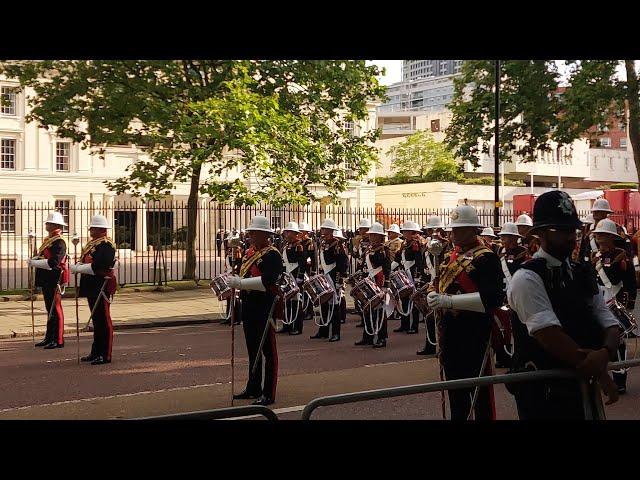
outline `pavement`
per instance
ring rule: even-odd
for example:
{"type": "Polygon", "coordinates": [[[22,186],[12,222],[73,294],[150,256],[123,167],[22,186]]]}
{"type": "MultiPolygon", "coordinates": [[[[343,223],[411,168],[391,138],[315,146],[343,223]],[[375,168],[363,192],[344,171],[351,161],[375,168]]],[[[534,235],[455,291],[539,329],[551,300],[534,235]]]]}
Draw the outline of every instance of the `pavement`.
{"type": "MultiPolygon", "coordinates": [[[[133,291],[128,288],[120,291],[115,295],[111,310],[114,330],[167,326],[190,325],[220,322],[225,315],[226,302],[220,302],[209,288],[194,288],[186,290],[162,291],[154,291],[154,287],[143,287],[133,291]]],[[[0,302],[0,339],[8,338],[27,337],[32,336],[31,311],[31,302],[27,300],[15,300],[0,302]]],[[[35,337],[43,336],[46,331],[47,314],[42,296],[40,294],[34,302],[35,337]]],[[[63,298],[62,303],[65,316],[65,334],[76,335],[75,298],[63,298]]],[[[80,331],[91,331],[85,329],[91,313],[85,298],[78,298],[80,331]]],[[[347,308],[353,308],[353,300],[347,294],[347,308]]],[[[21,295],[14,298],[23,298],[21,295]]]]}

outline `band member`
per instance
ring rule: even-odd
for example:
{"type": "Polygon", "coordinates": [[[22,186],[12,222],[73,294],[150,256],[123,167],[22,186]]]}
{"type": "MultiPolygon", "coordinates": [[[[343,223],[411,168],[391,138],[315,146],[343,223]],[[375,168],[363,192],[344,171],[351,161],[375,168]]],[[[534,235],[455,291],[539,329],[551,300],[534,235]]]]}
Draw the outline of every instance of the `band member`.
{"type": "MultiPolygon", "coordinates": [[[[556,190],[542,194],[535,203],[533,229],[540,238],[541,246],[530,261],[525,262],[514,274],[507,292],[509,304],[514,313],[513,320],[514,344],[513,371],[522,371],[573,367],[581,375],[598,379],[611,404],[618,398],[617,387],[606,371],[609,358],[616,358],[620,331],[617,321],[606,306],[598,289],[590,264],[570,262],[569,257],[576,241],[576,229],[581,227],[574,204],[565,192],[556,190]]],[[[520,420],[556,419],[561,420],[585,418],[581,389],[577,379],[556,379],[507,385],[509,390],[515,396],[520,420]]]]}
{"type": "Polygon", "coordinates": [[[59,212],[52,212],[48,217],[45,223],[45,229],[48,233],[34,258],[28,260],[28,265],[35,268],[35,286],[41,287],[48,315],[46,332],[44,340],[36,344],[37,347],[43,347],[47,349],[64,348],[64,315],[62,307],[62,292],[61,288],[68,284],[69,276],[67,250],[66,242],[62,237],[62,227],[67,225],[59,212]]]}
{"type": "Polygon", "coordinates": [[[488,248],[495,253],[498,254],[500,250],[500,246],[496,242],[497,237],[494,233],[493,228],[489,227],[485,227],[480,234],[481,239],[487,248],[488,248]]]}
{"type": "Polygon", "coordinates": [[[343,283],[348,270],[348,261],[347,256],[338,239],[334,238],[334,233],[338,227],[332,219],[325,219],[320,228],[322,240],[320,252],[320,267],[321,273],[327,277],[334,286],[336,293],[333,298],[321,305],[321,314],[322,322],[326,326],[320,326],[317,333],[309,338],[311,339],[328,338],[330,342],[340,341],[340,336],[341,318],[339,292],[343,287],[343,283]]]}
{"type": "MultiPolygon", "coordinates": [[[[346,323],[346,315],[347,311],[346,306],[346,299],[344,285],[344,281],[342,286],[337,293],[340,301],[340,323],[342,324],[346,323]]],[[[347,259],[347,264],[348,266],[350,261],[348,249],[346,244],[347,240],[343,233],[342,229],[339,226],[338,229],[334,231],[334,238],[338,239],[339,245],[347,259]]]]}
{"type": "MultiPolygon", "coordinates": [[[[452,238],[455,248],[445,259],[439,273],[439,293],[430,292],[426,298],[430,307],[444,309],[441,321],[440,336],[440,353],[446,379],[450,380],[491,375],[490,340],[492,313],[502,305],[504,296],[502,274],[498,257],[481,242],[476,231],[481,226],[474,207],[460,204],[451,215],[452,238]]],[[[495,419],[495,407],[492,387],[478,388],[475,404],[472,403],[475,390],[470,388],[448,391],[452,420],[467,420],[474,411],[476,420],[495,419]]]]}
{"type": "Polygon", "coordinates": [[[520,241],[522,245],[526,247],[530,256],[534,254],[538,249],[540,245],[540,239],[535,235],[530,234],[533,224],[533,222],[530,216],[526,214],[521,214],[517,219],[515,223],[517,227],[518,232],[521,236],[520,241]]]}
{"type": "MultiPolygon", "coordinates": [[[[392,269],[399,268],[404,269],[411,281],[418,286],[424,282],[424,258],[419,240],[420,226],[415,222],[411,221],[407,221],[403,223],[401,231],[405,238],[405,242],[400,250],[396,252],[392,265],[392,269]]],[[[402,299],[401,310],[402,310],[400,327],[392,331],[397,332],[405,332],[408,334],[414,334],[418,333],[418,322],[420,314],[419,310],[415,306],[409,311],[410,297],[402,299]]]]}
{"type": "MultiPolygon", "coordinates": [[[[224,239],[225,249],[225,272],[237,275],[241,267],[243,252],[243,247],[241,239],[238,233],[232,234],[231,233],[224,239]]],[[[240,316],[239,311],[237,308],[234,312],[234,324],[240,324],[240,316]]],[[[226,314],[228,317],[231,306],[231,300],[230,298],[226,300],[226,314]]],[[[224,325],[230,325],[232,319],[229,317],[228,319],[220,323],[224,325]]]]}
{"type": "Polygon", "coordinates": [[[244,391],[234,396],[234,399],[257,399],[253,404],[260,405],[269,405],[275,402],[277,379],[278,361],[275,332],[272,327],[270,313],[274,312],[277,299],[275,285],[284,269],[282,257],[279,251],[269,243],[269,237],[274,233],[267,218],[258,214],[252,220],[246,232],[251,238],[252,247],[245,253],[239,275],[230,277],[228,286],[241,290],[240,295],[242,322],[249,359],[249,372],[247,384],[244,391]],[[260,343],[266,328],[267,334],[262,350],[258,359],[260,343]],[[262,383],[263,378],[262,367],[262,355],[265,360],[264,387],[262,383]],[[257,371],[252,375],[252,369],[257,357],[257,371]]]}
{"type": "Polygon", "coordinates": [[[107,235],[107,229],[111,228],[106,218],[101,215],[94,215],[91,220],[89,227],[89,231],[91,239],[83,248],[80,258],[80,262],[71,266],[71,273],[80,273],[79,296],[87,298],[93,321],[93,342],[90,354],[80,359],[84,362],[89,362],[93,365],[110,363],[112,359],[113,333],[113,327],[110,312],[110,300],[116,292],[117,280],[113,269],[115,265],[116,245],[107,235]]]}
{"type": "MultiPolygon", "coordinates": [[[[617,232],[617,225],[609,219],[601,219],[593,232],[599,249],[591,254],[591,262],[597,274],[597,280],[606,305],[610,306],[617,301],[622,308],[633,311],[637,293],[637,287],[634,268],[623,249],[615,246],[616,240],[620,238],[617,232]]],[[[627,369],[617,371],[613,371],[613,379],[618,387],[618,393],[626,393],[626,385],[627,369]]],[[[626,345],[623,338],[618,348],[617,361],[626,361],[626,345]]]]}
{"type": "Polygon", "coordinates": [[[397,252],[403,248],[404,242],[402,238],[400,238],[401,232],[397,224],[393,224],[386,230],[389,240],[384,244],[389,248],[392,258],[395,258],[397,252]]]}
{"type": "MultiPolygon", "coordinates": [[[[352,257],[356,259],[355,271],[366,271],[365,253],[368,249],[370,244],[370,240],[368,232],[371,226],[371,221],[366,218],[362,218],[358,226],[358,234],[352,239],[352,257]]],[[[364,316],[362,311],[360,309],[357,301],[355,305],[357,315],[358,313],[362,320],[355,327],[364,328],[364,316]]]]}
{"type": "MultiPolygon", "coordinates": [[[[307,257],[304,252],[304,248],[300,239],[300,233],[297,222],[288,222],[286,226],[283,230],[284,242],[282,253],[284,263],[285,271],[294,277],[298,286],[301,287],[305,280],[306,266],[307,257]]],[[[297,297],[286,302],[284,313],[286,311],[287,318],[295,316],[293,323],[289,324],[285,323],[280,331],[275,333],[282,333],[287,332],[291,335],[298,335],[302,333],[303,329],[303,317],[304,315],[302,303],[297,297]]]]}
{"type": "MultiPolygon", "coordinates": [[[[388,285],[391,268],[391,259],[389,250],[384,244],[385,231],[383,227],[380,223],[374,222],[369,230],[370,246],[363,256],[366,266],[368,276],[380,287],[388,291],[388,285]]],[[[368,310],[364,309],[363,315],[365,324],[362,339],[354,344],[356,345],[373,345],[374,348],[382,348],[386,346],[387,334],[387,320],[385,310],[386,298],[381,308],[368,310]],[[374,336],[376,337],[375,343],[374,336]]]]}
{"type": "MultiPolygon", "coordinates": [[[[504,291],[506,292],[514,274],[529,257],[527,248],[517,243],[521,236],[518,232],[516,224],[512,222],[507,222],[503,225],[499,235],[502,241],[502,247],[499,252],[499,256],[502,270],[504,277],[504,291]]],[[[502,306],[503,311],[498,314],[498,323],[494,323],[493,338],[494,340],[493,347],[496,357],[496,368],[509,368],[511,365],[511,358],[506,349],[512,352],[511,333],[511,323],[509,311],[507,306],[502,306]],[[496,332],[496,327],[500,330],[496,332]]]]}
{"type": "MultiPolygon", "coordinates": [[[[582,242],[581,247],[580,257],[585,263],[590,263],[592,252],[599,250],[595,240],[594,231],[600,221],[608,217],[609,214],[613,212],[608,201],[602,198],[595,201],[591,210],[594,221],[589,228],[588,233],[582,242]]],[[[618,236],[616,239],[616,246],[624,249],[630,261],[633,259],[633,254],[631,242],[627,237],[622,226],[616,224],[616,229],[618,236]]]]}

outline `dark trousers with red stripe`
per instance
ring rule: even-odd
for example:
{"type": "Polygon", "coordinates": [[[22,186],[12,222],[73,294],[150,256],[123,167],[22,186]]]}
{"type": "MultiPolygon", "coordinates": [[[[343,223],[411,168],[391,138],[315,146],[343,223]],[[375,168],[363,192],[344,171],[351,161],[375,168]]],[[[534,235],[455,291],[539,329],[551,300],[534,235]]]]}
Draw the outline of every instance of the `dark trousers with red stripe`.
{"type": "Polygon", "coordinates": [[[110,361],[112,356],[113,332],[113,327],[110,315],[110,304],[100,295],[91,294],[87,297],[90,309],[93,310],[95,303],[99,302],[94,312],[92,319],[94,331],[94,339],[91,351],[91,356],[101,356],[110,361]]]}
{"type": "Polygon", "coordinates": [[[242,317],[242,322],[249,359],[249,374],[246,391],[255,395],[263,394],[275,400],[277,382],[278,360],[275,331],[270,324],[268,332],[258,363],[255,373],[252,376],[252,368],[257,356],[260,343],[267,321],[266,312],[262,311],[258,311],[250,305],[246,304],[252,300],[243,300],[242,317]],[[263,371],[262,373],[263,362],[262,357],[264,357],[264,387],[262,386],[263,380],[263,371]]]}
{"type": "Polygon", "coordinates": [[[54,341],[60,344],[64,344],[64,316],[61,301],[61,296],[56,284],[42,287],[42,291],[47,312],[49,314],[46,331],[45,340],[50,342],[54,341]]]}

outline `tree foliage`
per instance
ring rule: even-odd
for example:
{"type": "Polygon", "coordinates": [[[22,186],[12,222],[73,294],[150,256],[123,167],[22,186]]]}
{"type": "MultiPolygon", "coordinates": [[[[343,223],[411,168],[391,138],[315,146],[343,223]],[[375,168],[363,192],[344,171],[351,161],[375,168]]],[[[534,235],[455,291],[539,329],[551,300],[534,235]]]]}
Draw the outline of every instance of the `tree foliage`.
{"type": "Polygon", "coordinates": [[[455,181],[461,177],[460,166],[455,160],[452,154],[445,144],[436,141],[430,131],[419,131],[407,137],[403,142],[391,147],[386,154],[393,157],[391,166],[396,175],[408,177],[415,176],[426,179],[426,181],[455,181]]]}

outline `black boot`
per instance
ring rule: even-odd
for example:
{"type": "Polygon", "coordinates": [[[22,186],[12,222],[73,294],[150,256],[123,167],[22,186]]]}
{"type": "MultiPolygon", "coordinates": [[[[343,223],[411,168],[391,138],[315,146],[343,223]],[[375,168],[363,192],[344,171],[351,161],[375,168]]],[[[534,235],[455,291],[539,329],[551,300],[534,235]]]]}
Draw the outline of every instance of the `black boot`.
{"type": "Polygon", "coordinates": [[[329,340],[329,342],[335,342],[340,340],[340,336],[338,335],[333,335],[329,340]]]}
{"type": "Polygon", "coordinates": [[[104,364],[111,363],[111,360],[107,360],[105,357],[101,356],[97,356],[91,363],[91,365],[100,365],[104,364]]]}
{"type": "Polygon", "coordinates": [[[51,341],[45,338],[44,340],[40,342],[35,344],[35,347],[43,347],[51,343],[51,341]]]}
{"type": "Polygon", "coordinates": [[[256,401],[251,404],[256,405],[260,405],[265,406],[273,404],[275,400],[271,398],[264,395],[261,395],[256,401]]]}
{"type": "Polygon", "coordinates": [[[379,339],[373,344],[373,348],[382,348],[386,347],[386,339],[384,338],[380,339],[379,339]]]}
{"type": "Polygon", "coordinates": [[[354,345],[358,346],[367,345],[373,345],[373,339],[371,338],[362,338],[361,340],[354,343],[354,345]]]}
{"type": "Polygon", "coordinates": [[[241,393],[233,395],[233,399],[254,399],[259,398],[263,395],[261,393],[257,392],[256,393],[250,392],[245,389],[241,393]]]}
{"type": "Polygon", "coordinates": [[[51,342],[45,346],[44,345],[44,349],[49,349],[62,348],[64,347],[64,343],[62,343],[60,344],[54,341],[51,342]]]}
{"type": "Polygon", "coordinates": [[[90,354],[90,355],[82,357],[80,358],[81,362],[91,362],[97,358],[97,356],[93,354],[90,354]]]}
{"type": "Polygon", "coordinates": [[[426,345],[424,349],[416,352],[417,355],[435,355],[436,353],[436,349],[434,345],[429,344],[427,345],[426,345]]]}

